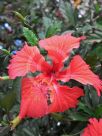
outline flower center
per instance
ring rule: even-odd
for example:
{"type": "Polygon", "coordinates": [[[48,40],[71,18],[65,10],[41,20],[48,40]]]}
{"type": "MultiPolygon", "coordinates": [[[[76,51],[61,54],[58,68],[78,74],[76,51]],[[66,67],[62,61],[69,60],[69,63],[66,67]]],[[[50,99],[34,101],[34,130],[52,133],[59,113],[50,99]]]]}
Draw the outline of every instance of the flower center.
{"type": "Polygon", "coordinates": [[[43,96],[47,99],[47,103],[49,106],[52,102],[53,94],[53,88],[54,90],[52,83],[51,84],[50,80],[48,80],[42,79],[44,80],[40,80],[38,83],[39,90],[45,95],[43,96]]]}

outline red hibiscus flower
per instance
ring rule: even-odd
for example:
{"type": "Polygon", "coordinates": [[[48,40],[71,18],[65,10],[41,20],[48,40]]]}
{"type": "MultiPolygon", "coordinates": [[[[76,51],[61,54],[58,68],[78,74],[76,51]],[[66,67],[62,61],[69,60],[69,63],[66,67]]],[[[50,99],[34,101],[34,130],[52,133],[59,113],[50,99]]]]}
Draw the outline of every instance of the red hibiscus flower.
{"type": "Polygon", "coordinates": [[[102,119],[96,120],[98,119],[92,118],[90,119],[89,120],[90,124],[88,124],[88,125],[84,130],[81,136],[102,136],[102,119]]]}
{"type": "Polygon", "coordinates": [[[33,78],[24,78],[22,81],[22,87],[21,104],[20,113],[19,115],[20,119],[24,118],[25,116],[32,117],[36,118],[41,117],[49,113],[56,112],[62,112],[69,109],[70,108],[76,107],[78,100],[77,99],[81,96],[83,96],[83,90],[77,87],[70,88],[67,86],[61,86],[60,84],[53,82],[51,82],[49,78],[46,78],[42,75],[41,75],[33,78]]]}
{"type": "Polygon", "coordinates": [[[48,56],[51,60],[49,64],[45,59],[40,53],[37,47],[36,46],[32,47],[30,47],[26,44],[22,50],[18,51],[16,55],[14,55],[8,68],[9,70],[9,74],[10,78],[14,79],[18,76],[24,76],[29,72],[33,72],[39,71],[41,72],[38,76],[34,77],[24,78],[22,81],[22,92],[21,105],[19,117],[22,119],[26,116],[33,117],[37,118],[53,112],[62,112],[70,108],[76,107],[78,100],[77,100],[79,97],[84,95],[83,90],[77,87],[69,88],[71,87],[60,85],[58,81],[60,80],[65,82],[71,80],[69,79],[74,79],[86,85],[87,84],[93,85],[96,89],[98,91],[98,95],[100,95],[100,92],[102,87],[102,83],[100,79],[89,69],[89,67],[79,55],[75,56],[72,60],[69,65],[65,70],[64,66],[64,62],[68,57],[70,53],[73,48],[78,48],[81,40],[85,38],[83,37],[76,38],[68,34],[61,36],[54,36],[50,38],[39,41],[39,45],[48,51],[48,56]]]}

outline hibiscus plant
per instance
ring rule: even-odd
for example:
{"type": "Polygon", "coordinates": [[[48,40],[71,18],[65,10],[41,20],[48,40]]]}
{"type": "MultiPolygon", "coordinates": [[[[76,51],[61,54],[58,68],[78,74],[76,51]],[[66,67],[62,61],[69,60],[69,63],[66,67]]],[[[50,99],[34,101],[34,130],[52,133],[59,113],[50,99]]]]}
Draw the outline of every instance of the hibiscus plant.
{"type": "MultiPolygon", "coordinates": [[[[102,99],[101,95],[102,89],[102,81],[100,72],[102,61],[102,55],[100,52],[102,51],[101,42],[102,31],[101,29],[99,19],[97,22],[96,14],[100,15],[100,10],[99,3],[94,4],[90,6],[95,7],[95,13],[89,16],[87,12],[91,9],[85,11],[87,16],[83,16],[81,21],[80,9],[78,11],[78,5],[81,5],[81,1],[79,0],[71,4],[69,2],[65,2],[61,1],[59,8],[60,9],[55,12],[58,19],[53,18],[53,19],[43,16],[43,25],[44,29],[41,33],[42,27],[40,27],[41,18],[34,17],[36,23],[38,18],[38,22],[39,26],[35,25],[35,33],[33,27],[27,19],[20,12],[16,11],[11,11],[22,23],[21,29],[22,31],[22,43],[20,39],[14,40],[18,50],[12,52],[12,47],[5,49],[0,48],[1,52],[2,58],[8,59],[4,69],[2,69],[6,71],[0,75],[0,79],[2,86],[5,84],[12,86],[12,89],[17,90],[17,92],[13,91],[5,97],[1,98],[0,103],[0,108],[6,113],[8,118],[10,117],[10,109],[13,114],[12,119],[8,119],[9,121],[5,123],[1,121],[1,126],[3,123],[9,126],[9,130],[13,132],[18,127],[23,124],[27,127],[24,122],[28,121],[36,124],[36,130],[40,130],[41,122],[46,128],[53,124],[54,125],[53,121],[57,122],[57,125],[60,126],[60,123],[64,123],[69,127],[65,127],[66,131],[64,136],[66,136],[66,132],[70,133],[71,132],[76,135],[85,136],[102,136],[101,125],[102,127],[102,99]],[[74,128],[75,123],[79,127],[72,131],[70,129],[74,128]],[[47,125],[48,122],[52,122],[48,126],[47,125]],[[16,107],[12,110],[11,110],[14,105],[16,107]],[[76,16],[80,15],[78,20],[76,16]],[[19,43],[21,45],[19,48],[19,43]],[[64,26],[64,28],[60,27],[64,26]],[[61,33],[61,29],[63,30],[61,33]],[[62,25],[65,24],[66,26],[62,25]]],[[[30,131],[23,130],[30,136],[31,136],[30,125],[28,125],[30,131]]],[[[50,134],[54,135],[60,135],[57,131],[50,134]]],[[[13,33],[9,26],[9,33],[13,33]]],[[[5,89],[9,89],[8,85],[5,89]]],[[[45,15],[45,11],[42,15],[45,15]]],[[[50,131],[54,131],[53,129],[50,131]]]]}

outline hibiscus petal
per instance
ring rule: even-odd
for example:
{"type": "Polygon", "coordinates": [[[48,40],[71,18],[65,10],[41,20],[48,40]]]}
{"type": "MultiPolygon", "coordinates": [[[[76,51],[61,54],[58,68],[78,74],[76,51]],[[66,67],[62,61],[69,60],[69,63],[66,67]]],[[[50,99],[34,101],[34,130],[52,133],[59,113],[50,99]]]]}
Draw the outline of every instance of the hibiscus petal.
{"type": "Polygon", "coordinates": [[[50,56],[53,61],[55,66],[56,64],[58,68],[57,69],[57,70],[61,68],[62,66],[62,61],[63,61],[67,58],[69,54],[72,50],[74,48],[78,48],[80,44],[80,41],[86,38],[84,37],[83,36],[78,38],[74,37],[69,34],[65,34],[67,35],[57,36],[58,35],[54,36],[53,36],[49,38],[42,40],[39,41],[39,45],[44,48],[44,49],[48,51],[49,58],[50,56]]]}
{"type": "Polygon", "coordinates": [[[20,112],[19,117],[22,119],[26,116],[30,117],[35,118],[41,117],[47,114],[48,112],[48,107],[46,97],[46,90],[43,90],[43,91],[39,89],[38,85],[40,84],[38,82],[37,84],[36,78],[24,78],[22,81],[22,86],[21,101],[20,112]]]}
{"type": "Polygon", "coordinates": [[[11,79],[13,79],[17,77],[18,76],[24,76],[29,72],[35,72],[36,70],[40,70],[38,71],[42,70],[44,71],[45,69],[45,71],[49,69],[50,67],[50,65],[49,64],[45,62],[44,58],[40,53],[37,47],[33,46],[35,47],[31,47],[26,44],[22,50],[17,52],[17,53],[18,54],[14,55],[13,56],[10,62],[11,62],[9,66],[8,67],[9,71],[8,72],[11,79]]]}
{"type": "Polygon", "coordinates": [[[91,71],[89,65],[87,65],[85,61],[78,55],[76,56],[75,56],[71,62],[69,68],[70,66],[71,78],[72,79],[74,79],[86,85],[86,84],[90,84],[90,85],[94,86],[94,87],[97,91],[97,92],[100,97],[100,93],[102,90],[102,80],[100,80],[98,76],[91,71]]]}
{"type": "Polygon", "coordinates": [[[49,113],[58,112],[62,112],[69,109],[70,108],[75,108],[78,103],[78,98],[84,95],[83,90],[77,87],[69,88],[71,87],[65,86],[54,85],[55,90],[52,97],[51,96],[52,102],[51,106],[50,104],[49,107],[49,113]]]}
{"type": "Polygon", "coordinates": [[[97,91],[97,92],[100,97],[100,93],[102,90],[102,82],[97,75],[94,74],[90,69],[89,65],[87,65],[85,61],[78,55],[76,55],[72,60],[70,63],[70,64],[67,70],[65,72],[64,70],[60,78],[58,79],[62,79],[64,81],[68,81],[69,79],[73,79],[85,85],[89,84],[90,85],[94,86],[94,87],[97,91]]]}
{"type": "Polygon", "coordinates": [[[90,125],[89,123],[87,127],[86,127],[81,135],[82,136],[102,136],[102,119],[99,119],[99,121],[95,118],[91,118],[89,119],[90,125]]]}

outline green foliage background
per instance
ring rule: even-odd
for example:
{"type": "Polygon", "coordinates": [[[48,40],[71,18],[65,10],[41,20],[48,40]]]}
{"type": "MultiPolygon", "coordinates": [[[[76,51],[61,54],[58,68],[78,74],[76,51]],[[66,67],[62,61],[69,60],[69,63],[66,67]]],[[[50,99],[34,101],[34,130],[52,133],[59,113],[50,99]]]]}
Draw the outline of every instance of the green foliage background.
{"type": "MultiPolygon", "coordinates": [[[[11,56],[10,52],[17,49],[14,45],[14,38],[20,38],[25,41],[26,40],[30,45],[37,44],[38,40],[47,37],[57,34],[62,34],[70,32],[75,36],[85,35],[88,38],[82,42],[80,48],[76,50],[73,50],[70,57],[76,54],[80,54],[84,59],[90,66],[93,71],[102,78],[102,7],[101,3],[97,0],[97,1],[90,0],[85,14],[80,18],[78,18],[79,13],[79,9],[74,9],[72,4],[67,0],[21,0],[4,0],[6,1],[0,0],[0,26],[2,26],[4,22],[8,22],[12,28],[13,31],[10,33],[6,30],[0,28],[0,45],[3,45],[4,49],[0,49],[0,76],[4,76],[7,75],[7,67],[11,56]]],[[[81,87],[85,90],[85,97],[81,99],[77,109],[71,109],[63,113],[49,115],[40,119],[32,119],[28,118],[23,121],[14,131],[10,131],[10,127],[9,122],[19,113],[20,97],[20,77],[15,80],[11,81],[13,80],[0,81],[0,136],[72,136],[74,133],[76,136],[80,135],[80,133],[86,125],[89,118],[91,117],[102,118],[102,97],[98,97],[94,89],[90,86],[84,86],[75,81],[71,81],[67,83],[70,86],[77,85],[81,87]]]]}

